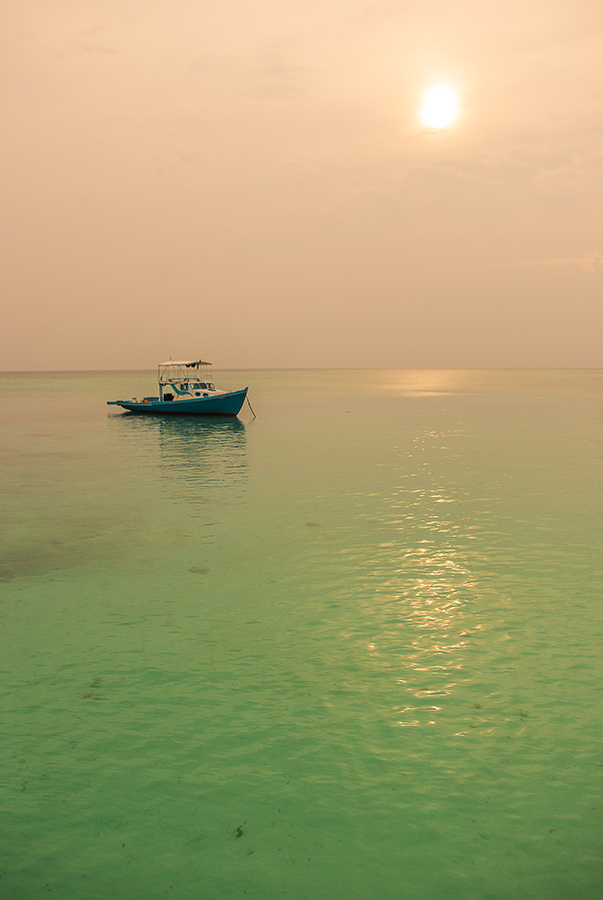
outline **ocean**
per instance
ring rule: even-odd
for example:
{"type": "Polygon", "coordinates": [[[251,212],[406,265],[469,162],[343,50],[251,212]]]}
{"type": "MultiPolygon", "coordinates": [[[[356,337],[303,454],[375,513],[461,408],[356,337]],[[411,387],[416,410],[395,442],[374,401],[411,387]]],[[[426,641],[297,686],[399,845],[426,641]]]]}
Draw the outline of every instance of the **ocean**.
{"type": "Polygon", "coordinates": [[[122,413],[106,400],[155,393],[155,372],[1,374],[0,724],[1,900],[126,900],[259,898],[269,900],[599,900],[603,894],[603,595],[603,370],[501,371],[215,371],[213,380],[222,388],[250,387],[250,403],[235,420],[162,419],[122,413]]]}

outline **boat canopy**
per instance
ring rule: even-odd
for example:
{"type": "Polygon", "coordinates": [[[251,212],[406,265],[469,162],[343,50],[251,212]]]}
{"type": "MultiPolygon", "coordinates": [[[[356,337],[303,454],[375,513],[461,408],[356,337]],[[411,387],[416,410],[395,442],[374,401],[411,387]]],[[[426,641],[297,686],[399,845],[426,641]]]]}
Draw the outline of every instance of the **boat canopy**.
{"type": "Polygon", "coordinates": [[[199,370],[206,366],[211,366],[211,363],[201,360],[190,360],[178,361],[170,360],[158,365],[158,382],[160,386],[178,381],[186,382],[190,382],[200,378],[206,380],[199,370]],[[186,372],[185,369],[190,369],[194,370],[195,374],[186,372]]]}
{"type": "Polygon", "coordinates": [[[178,366],[192,368],[198,368],[204,366],[211,365],[211,363],[206,361],[201,360],[197,360],[177,361],[169,360],[169,361],[159,364],[159,367],[162,368],[173,366],[178,366]]]}

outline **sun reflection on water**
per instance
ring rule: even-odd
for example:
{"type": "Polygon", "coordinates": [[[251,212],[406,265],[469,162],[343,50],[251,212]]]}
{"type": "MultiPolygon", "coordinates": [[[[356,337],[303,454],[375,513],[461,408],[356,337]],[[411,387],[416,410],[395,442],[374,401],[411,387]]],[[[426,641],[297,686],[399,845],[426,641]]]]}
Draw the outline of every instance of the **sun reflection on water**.
{"type": "Polygon", "coordinates": [[[375,525],[380,533],[380,541],[356,549],[350,562],[362,570],[366,592],[365,609],[367,621],[372,622],[369,640],[364,645],[367,665],[387,675],[389,702],[382,704],[393,724],[404,728],[434,725],[446,712],[447,701],[463,689],[472,652],[471,640],[484,626],[476,617],[481,584],[475,569],[475,521],[464,509],[464,494],[459,484],[449,479],[444,481],[435,474],[434,458],[454,453],[455,434],[431,431],[416,435],[413,444],[418,449],[414,458],[407,458],[399,468],[396,488],[379,496],[380,511],[375,525]]]}

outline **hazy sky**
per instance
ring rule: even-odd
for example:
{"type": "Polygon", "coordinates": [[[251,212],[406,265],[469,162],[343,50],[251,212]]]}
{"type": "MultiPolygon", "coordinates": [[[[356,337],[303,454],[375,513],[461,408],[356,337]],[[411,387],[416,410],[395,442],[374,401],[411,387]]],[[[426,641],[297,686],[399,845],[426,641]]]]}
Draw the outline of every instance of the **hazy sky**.
{"type": "Polygon", "coordinates": [[[597,0],[138,0],[6,0],[0,13],[3,125],[0,369],[152,368],[165,358],[204,356],[220,368],[323,367],[603,366],[603,2],[597,0]],[[418,118],[424,90],[445,81],[458,90],[461,114],[448,129],[430,130],[418,118]]]}

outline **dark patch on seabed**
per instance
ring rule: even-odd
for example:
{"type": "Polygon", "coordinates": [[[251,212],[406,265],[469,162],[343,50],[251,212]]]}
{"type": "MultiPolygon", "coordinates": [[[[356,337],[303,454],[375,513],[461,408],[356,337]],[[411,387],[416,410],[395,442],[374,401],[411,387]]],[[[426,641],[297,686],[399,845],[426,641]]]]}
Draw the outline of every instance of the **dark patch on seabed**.
{"type": "Polygon", "coordinates": [[[22,577],[45,574],[62,569],[75,564],[77,555],[72,548],[67,548],[60,539],[52,538],[44,541],[33,542],[27,546],[4,549],[0,557],[0,581],[7,582],[22,577]]]}
{"type": "Polygon", "coordinates": [[[1,538],[0,557],[0,582],[9,582],[21,578],[42,576],[73,568],[96,559],[109,561],[122,554],[124,538],[131,542],[136,523],[125,518],[116,524],[110,516],[66,518],[64,522],[58,521],[55,516],[50,523],[42,515],[37,521],[27,537],[13,538],[9,541],[8,535],[1,538]],[[45,531],[48,536],[42,536],[45,531]]]}

